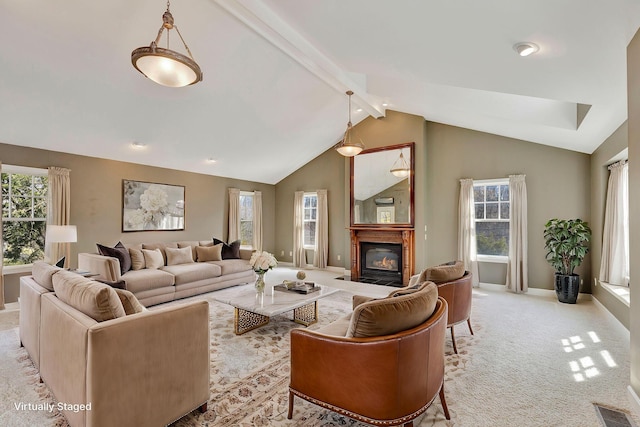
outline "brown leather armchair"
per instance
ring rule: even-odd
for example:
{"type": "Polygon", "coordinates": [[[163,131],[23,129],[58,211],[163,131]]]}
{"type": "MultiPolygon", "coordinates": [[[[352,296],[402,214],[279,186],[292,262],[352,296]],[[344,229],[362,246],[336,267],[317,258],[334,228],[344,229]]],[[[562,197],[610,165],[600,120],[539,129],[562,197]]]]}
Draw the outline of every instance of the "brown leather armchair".
{"type": "Polygon", "coordinates": [[[413,425],[413,420],[427,409],[438,394],[446,417],[450,419],[443,388],[444,378],[444,346],[447,317],[447,302],[438,296],[433,314],[417,326],[390,335],[356,338],[330,335],[303,329],[291,330],[291,372],[288,419],[292,419],[295,396],[354,419],[378,426],[413,425]]]}
{"type": "Polygon", "coordinates": [[[444,298],[448,304],[448,315],[447,326],[451,331],[451,335],[454,352],[458,354],[454,331],[454,326],[458,324],[466,321],[472,336],[474,334],[471,326],[470,319],[472,300],[472,274],[466,270],[464,275],[458,279],[442,283],[437,283],[438,289],[438,295],[444,298]]]}

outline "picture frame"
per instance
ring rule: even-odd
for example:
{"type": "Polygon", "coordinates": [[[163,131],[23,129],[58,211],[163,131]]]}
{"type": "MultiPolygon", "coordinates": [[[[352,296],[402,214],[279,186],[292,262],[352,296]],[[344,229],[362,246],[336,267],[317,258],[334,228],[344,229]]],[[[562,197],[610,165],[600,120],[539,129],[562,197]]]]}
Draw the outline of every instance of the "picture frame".
{"type": "Polygon", "coordinates": [[[122,192],[122,232],[151,231],[179,231],[185,229],[185,186],[165,184],[123,179],[122,192]]]}

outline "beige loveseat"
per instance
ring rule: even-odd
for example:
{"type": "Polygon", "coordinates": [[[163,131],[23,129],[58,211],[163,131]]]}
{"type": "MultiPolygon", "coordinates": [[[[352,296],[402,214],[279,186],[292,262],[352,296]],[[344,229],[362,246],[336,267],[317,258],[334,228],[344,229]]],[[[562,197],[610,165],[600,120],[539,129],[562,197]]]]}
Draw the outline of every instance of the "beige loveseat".
{"type": "Polygon", "coordinates": [[[181,304],[150,311],[139,304],[130,292],[115,289],[73,273],[39,263],[34,269],[40,284],[33,275],[21,277],[20,316],[20,339],[40,372],[40,376],[52,392],[61,410],[71,426],[113,426],[120,425],[153,426],[167,425],[196,408],[205,409],[209,396],[209,305],[204,301],[181,304]],[[53,292],[44,286],[52,286],[53,292]]]}
{"type": "Polygon", "coordinates": [[[144,306],[148,306],[212,291],[223,288],[254,281],[255,275],[248,262],[252,251],[240,250],[240,259],[228,259],[198,262],[204,257],[198,257],[199,249],[213,246],[213,240],[204,241],[183,241],[167,243],[124,244],[132,254],[143,249],[148,250],[160,250],[163,260],[163,265],[150,267],[148,265],[138,269],[133,269],[122,273],[119,258],[87,253],[78,253],[78,269],[98,274],[97,278],[111,282],[122,282],[123,287],[132,292],[144,306]],[[167,247],[172,253],[179,249],[191,248],[191,259],[176,259],[176,263],[171,262],[171,256],[167,256],[167,247]]]}

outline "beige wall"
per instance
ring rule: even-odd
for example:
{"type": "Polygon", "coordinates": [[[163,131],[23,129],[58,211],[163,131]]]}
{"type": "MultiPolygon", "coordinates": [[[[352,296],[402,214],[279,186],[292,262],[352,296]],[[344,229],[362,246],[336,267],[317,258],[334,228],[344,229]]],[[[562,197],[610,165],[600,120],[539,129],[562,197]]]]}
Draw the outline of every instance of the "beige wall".
{"type": "MultiPolygon", "coordinates": [[[[629,211],[630,225],[630,307],[640,307],[640,281],[635,279],[640,277],[640,265],[637,261],[640,256],[640,194],[637,189],[640,184],[640,32],[636,34],[627,48],[628,134],[629,156],[629,183],[630,205],[629,211]]],[[[630,344],[631,386],[637,395],[640,395],[640,310],[630,310],[629,328],[630,332],[630,344]]]]}
{"type": "MultiPolygon", "coordinates": [[[[591,249],[592,268],[591,273],[591,284],[593,279],[599,277],[603,232],[604,216],[608,179],[609,175],[607,167],[611,159],[628,147],[628,126],[626,121],[591,155],[590,177],[591,181],[591,219],[590,224],[593,231],[591,249]]],[[[619,321],[629,328],[629,307],[598,285],[591,288],[594,295],[619,321]]]]}
{"type": "MultiPolygon", "coordinates": [[[[53,166],[71,169],[71,223],[77,226],[79,242],[71,245],[72,266],[77,265],[77,252],[95,252],[97,242],[112,246],[120,240],[124,242],[145,242],[208,239],[215,236],[226,240],[228,215],[228,188],[233,187],[248,191],[263,191],[264,250],[273,251],[275,238],[275,186],[212,176],[68,154],[59,152],[0,144],[0,160],[3,164],[42,168],[53,166]],[[129,179],[185,186],[186,212],[185,231],[121,232],[122,200],[122,179],[129,179]]],[[[8,278],[8,286],[15,286],[16,278],[8,278]]],[[[9,288],[4,294],[15,295],[15,290],[9,288]]]]}
{"type": "MultiPolygon", "coordinates": [[[[428,263],[432,265],[450,260],[457,256],[457,215],[459,191],[459,178],[485,179],[502,178],[515,173],[526,174],[528,200],[528,254],[529,288],[553,289],[553,269],[545,260],[543,233],[544,225],[549,218],[581,218],[589,222],[589,155],[432,122],[427,122],[427,150],[428,166],[427,171],[428,263]]],[[[505,276],[504,265],[484,264],[480,266],[480,280],[496,283],[496,278],[505,276]]],[[[589,291],[590,260],[588,255],[581,267],[575,271],[586,279],[582,291],[589,291]]]]}

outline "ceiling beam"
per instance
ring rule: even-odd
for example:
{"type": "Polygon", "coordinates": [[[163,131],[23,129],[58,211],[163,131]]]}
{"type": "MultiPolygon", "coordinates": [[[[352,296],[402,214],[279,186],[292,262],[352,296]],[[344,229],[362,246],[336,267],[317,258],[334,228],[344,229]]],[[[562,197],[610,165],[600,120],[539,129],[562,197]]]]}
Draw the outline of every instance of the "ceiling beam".
{"type": "Polygon", "coordinates": [[[255,0],[212,0],[217,4],[252,30],[286,54],[321,80],[340,93],[345,93],[348,89],[354,92],[353,101],[371,116],[379,118],[385,115],[385,108],[370,95],[366,91],[362,84],[357,83],[347,72],[323,54],[262,2],[255,0]]]}

